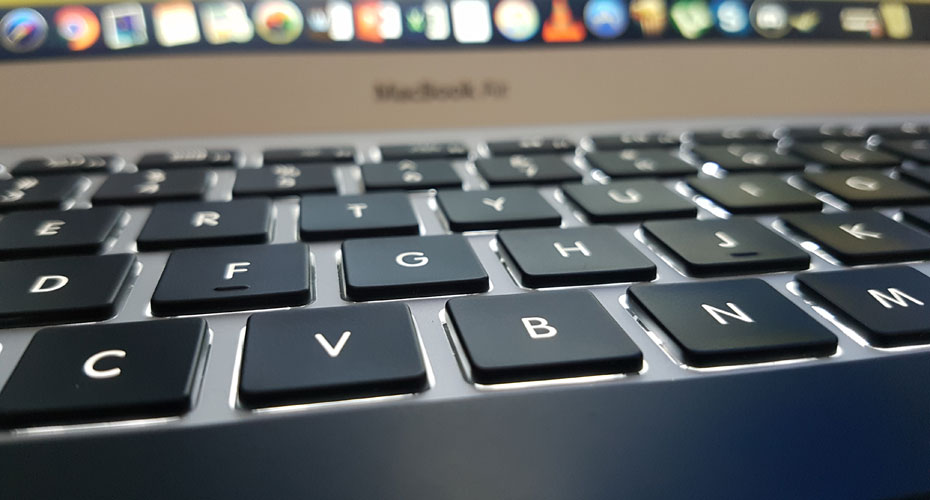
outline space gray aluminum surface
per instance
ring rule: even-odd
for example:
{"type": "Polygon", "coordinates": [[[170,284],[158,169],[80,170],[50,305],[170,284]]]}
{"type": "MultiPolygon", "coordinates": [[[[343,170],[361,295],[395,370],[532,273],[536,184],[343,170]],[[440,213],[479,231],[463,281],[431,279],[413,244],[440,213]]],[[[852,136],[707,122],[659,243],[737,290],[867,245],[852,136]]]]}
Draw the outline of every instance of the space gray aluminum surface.
{"type": "MultiPolygon", "coordinates": [[[[831,364],[887,356],[914,350],[929,350],[929,345],[884,350],[868,346],[852,327],[835,322],[813,309],[792,283],[794,273],[773,273],[761,277],[839,337],[838,353],[827,358],[796,360],[704,370],[683,366],[671,341],[648,321],[640,323],[626,307],[625,292],[629,284],[613,284],[588,287],[645,355],[644,371],[626,376],[602,376],[494,386],[477,386],[467,380],[467,366],[443,320],[443,307],[449,296],[401,300],[410,306],[428,366],[431,387],[417,394],[291,406],[253,411],[238,406],[236,388],[245,324],[252,311],[204,315],[213,336],[193,411],[176,418],[17,430],[0,432],[0,443],[32,439],[50,439],[63,434],[110,433],[147,426],[195,426],[268,418],[279,412],[335,412],[358,405],[411,404],[449,399],[480,398],[492,391],[543,391],[561,384],[637,384],[708,376],[708,372],[781,370],[804,364],[831,364]]],[[[601,133],[664,131],[686,132],[690,130],[746,126],[777,128],[788,125],[836,123],[855,125],[893,124],[909,120],[930,121],[930,117],[898,116],[872,117],[823,117],[598,123],[519,128],[379,132],[345,135],[301,135],[258,137],[222,137],[72,145],[0,150],[0,164],[9,167],[28,156],[76,153],[114,153],[128,160],[124,170],[131,171],[135,160],[144,152],[197,148],[233,148],[244,153],[242,169],[260,167],[262,149],[353,144],[357,149],[356,163],[379,161],[376,145],[461,140],[471,147],[471,158],[454,164],[469,190],[487,188],[475,172],[473,162],[477,155],[487,155],[486,140],[552,136],[567,137],[580,143],[579,154],[565,156],[584,176],[586,184],[606,180],[584,161],[581,151],[593,148],[588,137],[601,133]]],[[[134,241],[145,222],[149,207],[128,208],[129,218],[106,253],[135,252],[141,264],[140,272],[113,323],[152,319],[149,302],[169,252],[136,252],[134,241]]],[[[308,309],[351,304],[340,292],[339,241],[308,243],[312,255],[314,298],[308,309]]],[[[477,232],[466,236],[490,277],[492,288],[486,295],[531,293],[516,282],[496,252],[494,232],[477,232]]],[[[658,283],[691,282],[660,250],[645,242],[636,223],[614,225],[620,233],[658,266],[658,283]]],[[[0,329],[0,388],[7,380],[37,328],[0,329]]],[[[298,241],[298,197],[276,199],[273,244],[298,241]]],[[[410,194],[423,234],[449,234],[435,203],[435,193],[425,191],[410,194]]],[[[812,270],[829,270],[840,266],[812,244],[790,233],[768,215],[756,219],[812,253],[812,270]]],[[[584,225],[584,219],[555,186],[540,187],[541,195],[563,215],[563,227],[584,225]]],[[[700,206],[699,218],[727,217],[726,212],[691,191],[679,180],[663,181],[683,196],[691,198],[700,206]]],[[[335,169],[340,193],[349,194],[363,192],[358,166],[348,163],[335,169]]],[[[234,170],[214,169],[218,173],[207,200],[230,200],[234,170]]],[[[78,200],[75,207],[86,206],[103,177],[90,175],[91,184],[78,200]]],[[[821,195],[829,211],[844,209],[836,199],[821,195]]],[[[930,263],[913,263],[920,271],[930,274],[930,263]]],[[[696,159],[683,152],[683,158],[700,167],[696,159]]],[[[882,212],[893,217],[899,210],[892,208],[882,212]]],[[[784,176],[798,186],[796,174],[784,176]]],[[[713,173],[712,165],[703,170],[713,173]]]]}

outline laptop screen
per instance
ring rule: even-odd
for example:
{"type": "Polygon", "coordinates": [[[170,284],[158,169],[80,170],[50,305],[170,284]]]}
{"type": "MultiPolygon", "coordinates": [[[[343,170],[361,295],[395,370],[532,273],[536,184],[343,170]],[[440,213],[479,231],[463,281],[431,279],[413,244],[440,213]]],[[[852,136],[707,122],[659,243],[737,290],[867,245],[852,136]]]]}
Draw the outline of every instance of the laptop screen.
{"type": "Polygon", "coordinates": [[[636,0],[239,0],[100,3],[92,1],[82,4],[43,0],[0,0],[0,145],[15,146],[95,141],[240,135],[310,134],[395,130],[425,130],[678,119],[785,117],[867,114],[901,115],[930,112],[930,96],[924,86],[930,78],[930,3],[922,1],[636,0]]]}
{"type": "Polygon", "coordinates": [[[15,6],[17,0],[0,2],[0,59],[103,56],[146,54],[312,51],[355,51],[461,49],[567,45],[597,45],[622,46],[667,43],[789,43],[795,41],[894,43],[930,42],[930,4],[887,0],[878,1],[684,0],[264,0],[252,2],[226,0],[195,3],[185,0],[172,0],[150,3],[100,3],[79,5],[65,2],[33,0],[36,5],[15,6]]]}

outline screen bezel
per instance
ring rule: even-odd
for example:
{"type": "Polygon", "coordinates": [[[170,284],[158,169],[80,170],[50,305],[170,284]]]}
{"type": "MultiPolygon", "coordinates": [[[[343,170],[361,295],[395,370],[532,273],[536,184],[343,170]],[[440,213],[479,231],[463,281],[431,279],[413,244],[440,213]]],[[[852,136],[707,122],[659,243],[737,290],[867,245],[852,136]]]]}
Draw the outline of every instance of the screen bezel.
{"type": "Polygon", "coordinates": [[[361,53],[305,53],[154,56],[20,62],[0,64],[0,95],[4,95],[0,131],[0,145],[10,146],[206,136],[426,129],[651,119],[862,114],[910,114],[930,112],[930,98],[924,83],[930,80],[930,47],[913,45],[828,44],[795,42],[782,44],[670,44],[635,47],[562,47],[361,53]],[[422,91],[424,83],[437,91],[422,91]]]}

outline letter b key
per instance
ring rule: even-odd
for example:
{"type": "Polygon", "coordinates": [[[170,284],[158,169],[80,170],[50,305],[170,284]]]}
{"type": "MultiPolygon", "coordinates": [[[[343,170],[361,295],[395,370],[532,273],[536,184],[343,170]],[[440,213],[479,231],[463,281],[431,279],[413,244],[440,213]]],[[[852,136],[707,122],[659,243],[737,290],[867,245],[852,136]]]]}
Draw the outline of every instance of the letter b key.
{"type": "Polygon", "coordinates": [[[483,384],[501,383],[639,371],[642,366],[642,354],[594,296],[587,290],[564,291],[496,296],[474,296],[451,299],[447,304],[446,311],[452,332],[458,337],[468,361],[471,380],[483,384]]]}

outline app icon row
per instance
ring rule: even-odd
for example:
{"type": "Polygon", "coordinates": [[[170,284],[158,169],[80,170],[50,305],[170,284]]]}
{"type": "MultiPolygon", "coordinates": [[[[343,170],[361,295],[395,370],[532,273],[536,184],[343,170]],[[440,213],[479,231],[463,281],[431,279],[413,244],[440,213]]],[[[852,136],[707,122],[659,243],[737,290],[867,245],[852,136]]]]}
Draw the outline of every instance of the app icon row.
{"type": "MultiPolygon", "coordinates": [[[[305,36],[312,41],[382,43],[392,41],[452,42],[462,44],[485,44],[497,36],[497,41],[517,43],[535,40],[550,43],[578,43],[590,38],[608,40],[624,36],[649,38],[678,37],[697,40],[711,33],[726,37],[758,36],[772,39],[813,33],[821,24],[824,12],[814,6],[816,2],[789,2],[782,0],[490,0],[425,0],[413,2],[389,0],[331,0],[300,5],[289,0],[262,0],[248,5],[237,0],[225,0],[196,3],[186,0],[173,0],[151,4],[124,3],[92,8],[78,5],[64,6],[45,15],[32,8],[16,8],[0,16],[0,46],[12,53],[28,53],[49,45],[78,53],[94,47],[118,50],[147,46],[174,47],[204,43],[212,45],[245,44],[258,40],[271,45],[290,45],[305,36]]],[[[909,6],[898,0],[884,0],[873,5],[854,1],[838,10],[840,31],[872,38],[908,39],[913,33],[909,6]]]]}

